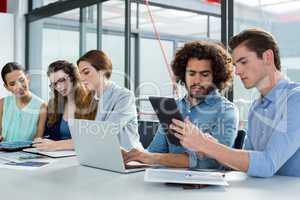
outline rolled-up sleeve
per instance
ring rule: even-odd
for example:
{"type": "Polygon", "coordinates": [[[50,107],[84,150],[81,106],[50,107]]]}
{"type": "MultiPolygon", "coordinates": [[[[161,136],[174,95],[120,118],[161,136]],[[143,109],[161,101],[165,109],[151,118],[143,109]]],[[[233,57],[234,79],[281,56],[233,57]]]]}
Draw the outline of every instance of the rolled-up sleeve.
{"type": "Polygon", "coordinates": [[[300,101],[300,92],[290,96],[284,105],[283,103],[281,111],[276,111],[279,116],[275,122],[276,126],[275,126],[264,150],[262,151],[249,151],[249,165],[247,173],[251,176],[264,177],[269,177],[274,175],[295,153],[299,149],[300,145],[300,127],[299,123],[300,101]]]}

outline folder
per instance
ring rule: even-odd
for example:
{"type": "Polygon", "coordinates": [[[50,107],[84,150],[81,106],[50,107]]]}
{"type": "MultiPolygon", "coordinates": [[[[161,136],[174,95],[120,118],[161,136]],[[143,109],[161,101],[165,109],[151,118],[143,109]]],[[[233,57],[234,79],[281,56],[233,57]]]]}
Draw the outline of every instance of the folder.
{"type": "Polygon", "coordinates": [[[148,168],[150,169],[146,169],[144,180],[146,182],[168,183],[190,184],[212,185],[224,186],[228,186],[228,184],[226,180],[225,179],[224,173],[218,172],[211,172],[195,171],[183,169],[179,169],[159,168],[148,168]]]}
{"type": "Polygon", "coordinates": [[[66,157],[76,156],[76,154],[74,150],[68,150],[52,151],[42,151],[35,148],[30,148],[22,150],[25,152],[32,153],[36,154],[43,155],[53,158],[57,158],[66,157]]]}

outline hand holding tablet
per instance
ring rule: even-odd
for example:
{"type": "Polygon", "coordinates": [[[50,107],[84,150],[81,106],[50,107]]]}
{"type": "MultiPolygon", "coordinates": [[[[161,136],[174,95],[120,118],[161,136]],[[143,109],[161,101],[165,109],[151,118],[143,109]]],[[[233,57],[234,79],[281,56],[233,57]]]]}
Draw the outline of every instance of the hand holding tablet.
{"type": "Polygon", "coordinates": [[[176,119],[179,120],[184,121],[184,119],[178,108],[178,107],[174,98],[160,97],[149,97],[149,99],[151,103],[153,108],[157,115],[161,125],[165,131],[166,131],[168,140],[173,144],[179,146],[181,145],[179,139],[174,136],[174,132],[170,129],[169,128],[170,124],[172,124],[172,119],[176,119]]]}

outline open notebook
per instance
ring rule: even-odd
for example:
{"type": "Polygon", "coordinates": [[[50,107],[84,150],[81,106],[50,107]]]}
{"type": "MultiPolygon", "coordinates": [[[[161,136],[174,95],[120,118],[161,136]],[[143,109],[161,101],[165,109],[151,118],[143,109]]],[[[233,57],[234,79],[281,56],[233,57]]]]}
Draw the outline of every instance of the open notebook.
{"type": "Polygon", "coordinates": [[[225,179],[224,174],[220,172],[211,172],[193,171],[182,169],[176,169],[156,168],[158,169],[152,168],[146,169],[146,170],[144,178],[144,181],[148,182],[169,183],[191,184],[215,185],[226,186],[228,185],[228,184],[225,179]]]}

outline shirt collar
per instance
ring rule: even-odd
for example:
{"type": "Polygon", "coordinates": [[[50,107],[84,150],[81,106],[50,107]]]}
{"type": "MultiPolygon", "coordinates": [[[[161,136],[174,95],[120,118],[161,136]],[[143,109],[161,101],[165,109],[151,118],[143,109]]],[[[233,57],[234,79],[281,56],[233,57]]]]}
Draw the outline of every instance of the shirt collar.
{"type": "Polygon", "coordinates": [[[288,80],[286,79],[283,79],[279,80],[275,86],[268,92],[266,96],[261,96],[260,102],[264,104],[266,100],[269,103],[273,102],[277,99],[279,94],[283,91],[280,91],[285,88],[288,83],[288,80]]]}
{"type": "MultiPolygon", "coordinates": [[[[220,94],[217,89],[213,89],[215,90],[210,91],[208,95],[206,96],[204,100],[201,101],[197,104],[193,106],[196,106],[202,103],[203,102],[211,106],[216,105],[214,104],[218,101],[217,100],[220,96],[220,94]]],[[[189,105],[190,108],[191,106],[188,98],[188,94],[187,94],[181,99],[184,100],[187,105],[189,105]]]]}
{"type": "Polygon", "coordinates": [[[220,96],[220,92],[219,94],[218,90],[214,89],[216,90],[212,90],[205,99],[206,100],[204,100],[207,104],[212,106],[212,105],[216,104],[217,100],[220,96]]]}

